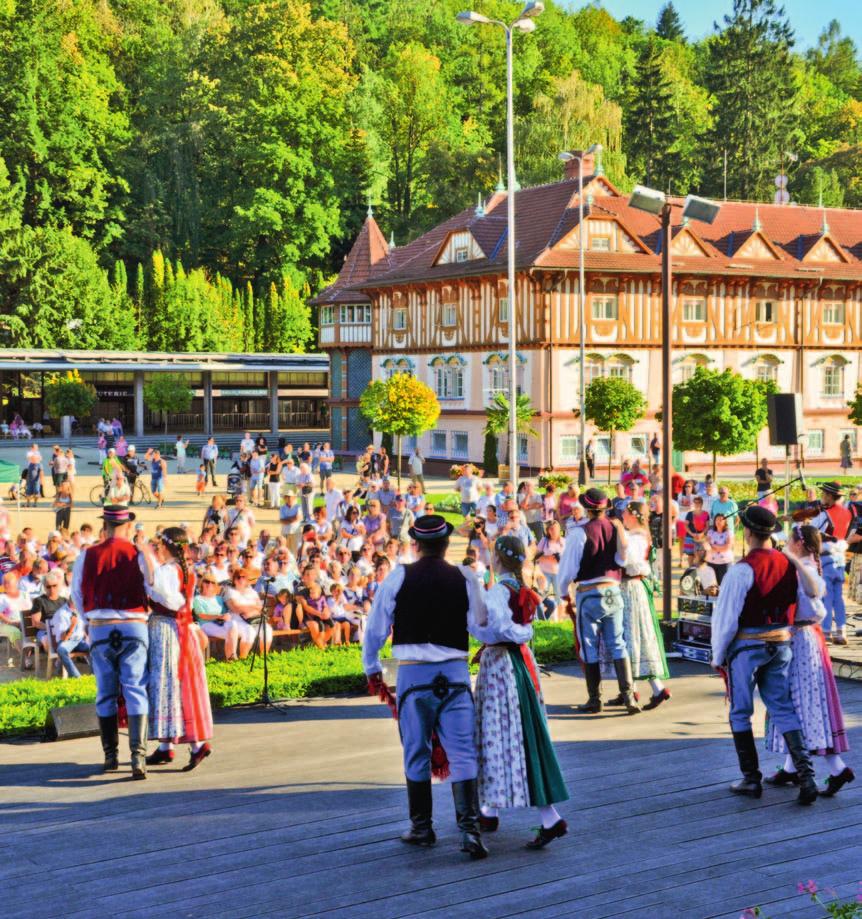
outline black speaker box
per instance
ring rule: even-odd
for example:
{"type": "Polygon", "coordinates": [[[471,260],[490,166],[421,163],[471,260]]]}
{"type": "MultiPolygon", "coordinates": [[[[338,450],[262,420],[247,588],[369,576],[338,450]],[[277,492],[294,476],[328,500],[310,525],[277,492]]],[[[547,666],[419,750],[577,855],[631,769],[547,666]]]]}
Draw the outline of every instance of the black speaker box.
{"type": "Polygon", "coordinates": [[[46,735],[50,738],[56,740],[64,740],[99,735],[99,727],[95,704],[79,704],[52,708],[49,712],[46,724],[46,735]]]}
{"type": "Polygon", "coordinates": [[[797,444],[803,434],[802,405],[801,395],[794,393],[776,393],[768,396],[768,420],[770,445],[777,446],[791,446],[797,444]]]}

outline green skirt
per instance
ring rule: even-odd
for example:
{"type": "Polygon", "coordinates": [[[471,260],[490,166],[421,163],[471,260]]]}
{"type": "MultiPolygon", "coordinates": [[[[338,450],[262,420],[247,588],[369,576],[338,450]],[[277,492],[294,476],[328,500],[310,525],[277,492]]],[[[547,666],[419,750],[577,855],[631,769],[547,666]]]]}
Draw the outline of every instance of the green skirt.
{"type": "Polygon", "coordinates": [[[654,599],[655,590],[653,582],[651,578],[645,578],[642,582],[645,590],[655,630],[662,667],[660,672],[652,676],[657,679],[665,680],[670,678],[664,643],[664,636],[656,610],[654,599]]]}
{"type": "Polygon", "coordinates": [[[519,651],[510,650],[521,715],[524,747],[531,806],[543,806],[567,800],[569,795],[548,729],[544,710],[536,692],[530,673],[519,651]]]}

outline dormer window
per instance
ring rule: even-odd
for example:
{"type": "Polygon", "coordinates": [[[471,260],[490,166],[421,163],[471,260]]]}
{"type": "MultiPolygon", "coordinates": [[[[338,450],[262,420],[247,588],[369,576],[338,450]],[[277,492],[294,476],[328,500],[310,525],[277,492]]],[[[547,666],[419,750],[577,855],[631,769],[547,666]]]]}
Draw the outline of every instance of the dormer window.
{"type": "Polygon", "coordinates": [[[598,251],[607,252],[611,251],[611,239],[609,236],[601,235],[595,235],[590,237],[590,249],[593,251],[598,251]]]}
{"type": "Polygon", "coordinates": [[[470,256],[469,248],[465,246],[461,247],[456,247],[454,255],[454,261],[459,263],[468,261],[470,256]]]}

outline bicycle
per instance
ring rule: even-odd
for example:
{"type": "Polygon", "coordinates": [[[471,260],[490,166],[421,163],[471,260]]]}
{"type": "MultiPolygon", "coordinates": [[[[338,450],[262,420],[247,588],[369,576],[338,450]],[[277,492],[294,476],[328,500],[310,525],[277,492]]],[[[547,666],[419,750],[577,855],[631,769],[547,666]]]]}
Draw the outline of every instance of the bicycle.
{"type": "Polygon", "coordinates": [[[153,503],[154,498],[149,488],[140,476],[136,480],[131,490],[130,504],[133,505],[145,504],[149,505],[153,503]]]}
{"type": "Polygon", "coordinates": [[[106,486],[98,484],[93,486],[90,493],[90,500],[93,505],[97,507],[101,507],[104,506],[106,495],[106,486]]]}

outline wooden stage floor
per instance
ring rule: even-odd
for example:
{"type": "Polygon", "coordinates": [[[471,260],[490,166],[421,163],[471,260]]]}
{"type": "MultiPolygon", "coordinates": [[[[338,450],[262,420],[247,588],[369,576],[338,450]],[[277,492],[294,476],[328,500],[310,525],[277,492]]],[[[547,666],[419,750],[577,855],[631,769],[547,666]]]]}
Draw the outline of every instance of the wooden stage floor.
{"type": "MultiPolygon", "coordinates": [[[[570,835],[535,854],[521,848],[537,819],[529,811],[505,814],[500,833],[488,836],[491,858],[472,863],[458,852],[448,787],[434,788],[439,845],[433,850],[411,850],[396,841],[406,816],[396,727],[384,706],[367,699],[332,699],[290,705],[287,716],[257,710],[231,711],[218,716],[215,753],[192,775],[178,771],[187,754],[181,750],[176,767],[153,769],[147,782],[130,782],[127,767],[113,778],[91,773],[100,753],[97,737],[52,744],[0,744],[0,877],[3,919],[55,917],[344,917],[482,917],[650,917],[738,917],[743,908],[760,905],[767,917],[821,915],[796,889],[797,881],[811,878],[850,897],[862,876],[862,760],[862,684],[841,682],[859,781],[806,809],[793,804],[793,789],[767,789],[759,802],[736,798],[725,787],[737,774],[720,681],[700,665],[674,662],[673,700],[650,714],[588,717],[572,714],[571,705],[584,699],[584,685],[575,669],[559,669],[544,678],[552,730],[573,798],[561,808],[570,825],[570,835]]],[[[762,756],[763,768],[772,769],[779,757],[762,756]]]]}

